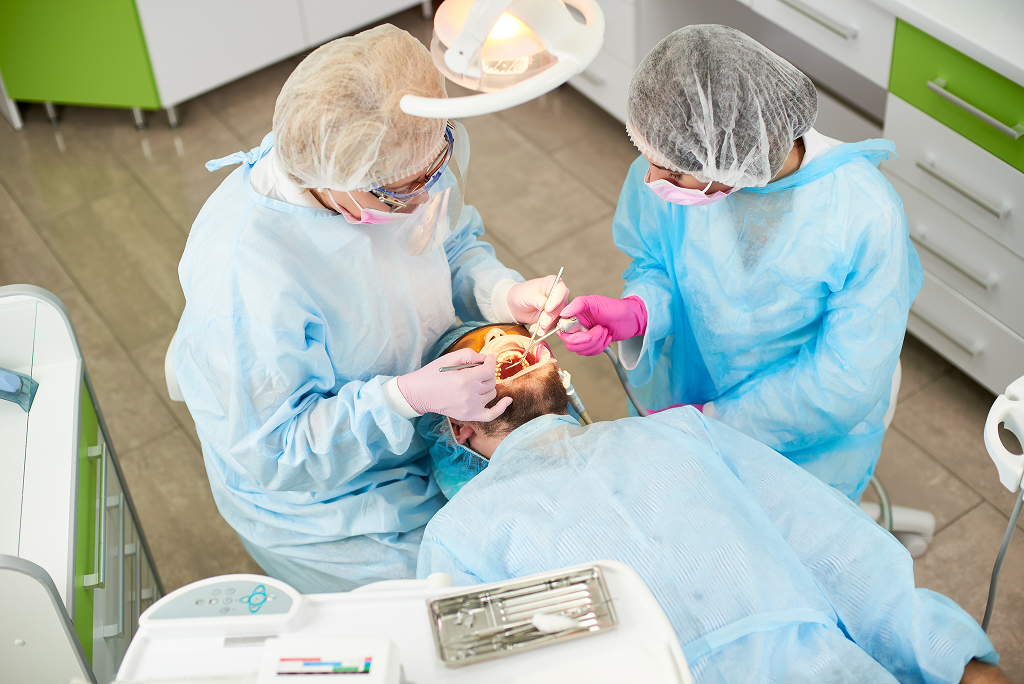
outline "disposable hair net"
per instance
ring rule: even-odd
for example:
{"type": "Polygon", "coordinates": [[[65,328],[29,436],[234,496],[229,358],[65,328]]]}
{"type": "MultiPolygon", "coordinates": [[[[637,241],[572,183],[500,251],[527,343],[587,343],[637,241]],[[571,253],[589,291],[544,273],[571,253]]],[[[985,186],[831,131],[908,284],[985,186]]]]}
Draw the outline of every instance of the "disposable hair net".
{"type": "Polygon", "coordinates": [[[783,166],[794,141],[810,129],[817,115],[817,97],[814,85],[801,71],[742,32],[720,25],[692,25],[676,31],[661,41],[639,65],[630,84],[627,106],[627,130],[636,147],[657,165],[696,177],[701,182],[715,181],[734,187],[764,187],[783,166]]]}
{"type": "Polygon", "coordinates": [[[443,119],[429,119],[403,114],[398,103],[406,93],[435,98],[446,98],[444,79],[434,65],[427,49],[407,32],[387,24],[322,45],[302,61],[289,77],[277,99],[273,121],[277,159],[283,169],[302,187],[325,188],[348,191],[374,189],[424,170],[439,154],[445,141],[443,119]]]}
{"type": "MultiPolygon", "coordinates": [[[[443,493],[449,500],[468,482],[487,467],[488,460],[459,444],[456,440],[447,417],[437,414],[427,413],[418,421],[417,430],[429,445],[432,475],[443,493]]],[[[432,349],[424,363],[429,363],[443,354],[445,350],[468,332],[487,324],[483,322],[470,322],[455,327],[442,336],[432,349]]]]}

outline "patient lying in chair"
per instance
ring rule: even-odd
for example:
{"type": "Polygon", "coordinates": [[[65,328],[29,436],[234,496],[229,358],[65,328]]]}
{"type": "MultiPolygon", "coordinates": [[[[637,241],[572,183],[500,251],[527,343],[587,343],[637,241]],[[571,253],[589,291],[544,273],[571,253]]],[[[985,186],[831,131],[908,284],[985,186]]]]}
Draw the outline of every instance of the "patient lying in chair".
{"type": "Polygon", "coordinates": [[[463,326],[441,341],[450,351],[465,345],[499,354],[499,397],[513,395],[512,407],[494,423],[462,423],[431,414],[420,420],[420,432],[431,441],[435,476],[450,501],[426,526],[418,564],[420,578],[441,570],[461,585],[498,581],[601,559],[621,560],[635,569],[654,593],[672,623],[696,682],[1006,682],[995,667],[998,656],[977,623],[953,601],[926,589],[915,589],[911,558],[905,549],[847,499],[769,448],[689,408],[670,409],[650,418],[629,418],[583,426],[566,414],[566,400],[555,361],[546,347],[523,358],[518,339],[526,331],[509,326],[463,326]]]}

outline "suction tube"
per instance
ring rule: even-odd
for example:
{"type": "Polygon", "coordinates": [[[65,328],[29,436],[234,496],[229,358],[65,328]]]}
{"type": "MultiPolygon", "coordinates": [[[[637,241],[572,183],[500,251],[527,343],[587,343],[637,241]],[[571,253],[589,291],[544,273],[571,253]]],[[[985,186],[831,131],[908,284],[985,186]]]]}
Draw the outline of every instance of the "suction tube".
{"type": "Polygon", "coordinates": [[[990,583],[989,593],[985,612],[982,624],[983,631],[987,633],[993,612],[998,582],[998,578],[1004,558],[1008,548],[1024,503],[1024,486],[1018,490],[1018,496],[1007,527],[1001,547],[994,565],[990,583]]]}
{"type": "Polygon", "coordinates": [[[580,417],[581,424],[585,425],[589,425],[593,423],[586,410],[585,406],[571,382],[571,376],[567,371],[558,370],[570,404],[580,417]]]}

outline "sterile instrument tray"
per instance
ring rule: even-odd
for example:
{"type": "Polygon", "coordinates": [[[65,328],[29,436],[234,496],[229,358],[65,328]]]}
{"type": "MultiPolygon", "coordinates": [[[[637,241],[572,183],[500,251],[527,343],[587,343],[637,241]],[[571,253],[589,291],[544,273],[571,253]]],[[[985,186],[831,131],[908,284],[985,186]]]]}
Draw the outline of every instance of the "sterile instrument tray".
{"type": "Polygon", "coordinates": [[[571,572],[558,571],[522,580],[507,581],[427,601],[438,658],[448,667],[459,667],[607,631],[616,626],[618,622],[600,566],[595,565],[571,572]],[[537,613],[568,617],[578,625],[574,628],[550,633],[540,632],[531,621],[537,613]]]}

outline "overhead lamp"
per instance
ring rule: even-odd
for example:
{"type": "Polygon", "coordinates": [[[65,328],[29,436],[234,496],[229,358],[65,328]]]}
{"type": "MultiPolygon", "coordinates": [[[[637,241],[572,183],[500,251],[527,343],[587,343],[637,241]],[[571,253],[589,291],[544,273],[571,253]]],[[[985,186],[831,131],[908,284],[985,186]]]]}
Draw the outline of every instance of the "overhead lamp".
{"type": "Polygon", "coordinates": [[[585,69],[598,53],[603,43],[604,15],[595,0],[445,0],[436,11],[430,51],[437,67],[448,79],[479,94],[449,98],[434,98],[406,95],[399,101],[402,112],[427,118],[461,118],[491,113],[524,103],[554,89],[585,69]]]}

